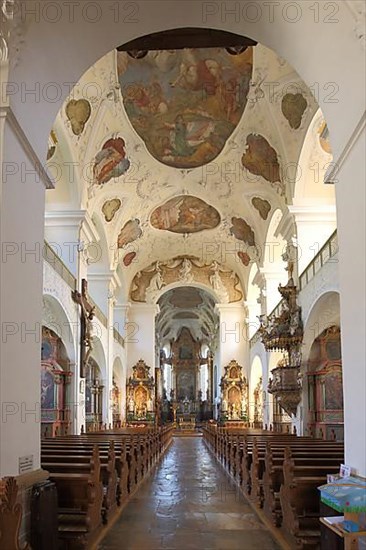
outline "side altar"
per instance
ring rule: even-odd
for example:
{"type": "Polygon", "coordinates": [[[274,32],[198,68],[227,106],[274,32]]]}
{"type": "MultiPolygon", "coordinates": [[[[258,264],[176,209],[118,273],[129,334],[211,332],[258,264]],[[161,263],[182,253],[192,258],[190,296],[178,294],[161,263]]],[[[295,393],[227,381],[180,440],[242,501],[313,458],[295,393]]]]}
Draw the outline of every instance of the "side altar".
{"type": "Polygon", "coordinates": [[[141,358],[132,369],[132,374],[129,378],[126,387],[127,405],[126,417],[128,423],[151,423],[155,422],[155,384],[153,376],[150,375],[150,368],[141,358]]]}
{"type": "Polygon", "coordinates": [[[249,393],[249,388],[247,380],[243,373],[243,367],[238,364],[236,360],[231,360],[229,364],[224,368],[225,372],[220,382],[221,392],[221,403],[220,420],[223,425],[230,427],[243,427],[247,425],[248,419],[249,393]]]}

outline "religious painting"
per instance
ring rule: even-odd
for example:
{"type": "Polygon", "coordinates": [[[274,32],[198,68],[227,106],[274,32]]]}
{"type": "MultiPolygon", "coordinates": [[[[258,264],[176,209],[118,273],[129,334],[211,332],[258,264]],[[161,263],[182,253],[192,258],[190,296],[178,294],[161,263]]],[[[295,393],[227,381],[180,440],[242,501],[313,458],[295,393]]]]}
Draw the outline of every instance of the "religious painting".
{"type": "Polygon", "coordinates": [[[303,115],[307,107],[307,101],[301,93],[291,94],[293,93],[288,93],[283,96],[281,106],[282,112],[284,116],[287,120],[289,124],[292,129],[297,129],[300,127],[303,115]]]}
{"type": "Polygon", "coordinates": [[[130,160],[126,157],[125,142],[122,138],[111,138],[105,142],[101,150],[96,154],[93,170],[94,177],[98,185],[101,185],[108,182],[113,178],[117,178],[124,174],[130,168],[130,160]]]}
{"type": "Polygon", "coordinates": [[[255,246],[255,238],[254,233],[252,229],[243,218],[232,217],[231,221],[233,225],[230,229],[230,233],[238,239],[243,241],[249,246],[255,246]]]}
{"type": "Polygon", "coordinates": [[[43,368],[41,374],[41,406],[42,410],[46,409],[47,410],[51,410],[55,408],[55,383],[53,374],[46,368],[43,368]]]}
{"type": "Polygon", "coordinates": [[[177,375],[177,380],[178,400],[182,400],[186,399],[193,400],[195,399],[195,374],[194,369],[190,370],[180,370],[177,375]]]}
{"type": "Polygon", "coordinates": [[[260,216],[263,220],[267,220],[271,207],[270,203],[266,200],[262,199],[258,197],[253,197],[251,202],[254,207],[258,212],[260,216]]]}
{"type": "Polygon", "coordinates": [[[255,134],[251,134],[247,136],[246,149],[242,157],[242,165],[252,174],[260,176],[272,183],[276,182],[280,182],[280,168],[276,151],[272,148],[268,142],[263,136],[255,134]]]}
{"type": "Polygon", "coordinates": [[[194,233],[202,231],[206,229],[212,229],[218,226],[221,220],[219,213],[216,209],[197,197],[182,195],[169,200],[164,204],[154,210],[151,216],[150,221],[154,228],[182,234],[194,233]]]}
{"type": "Polygon", "coordinates": [[[148,150],[155,159],[169,166],[177,168],[194,168],[210,162],[217,157],[240,120],[246,106],[253,65],[253,48],[249,48],[232,56],[225,48],[188,48],[170,51],[149,51],[145,56],[131,56],[124,52],[117,52],[117,69],[125,111],[133,127],[145,143],[148,150]]]}
{"type": "Polygon", "coordinates": [[[112,221],[117,211],[118,211],[122,204],[120,199],[116,198],[109,200],[104,203],[102,209],[105,219],[106,223],[112,221]]]}
{"type": "Polygon", "coordinates": [[[332,373],[328,373],[325,377],[325,410],[343,410],[343,397],[342,376],[341,372],[334,372],[332,373]]]}
{"type": "Polygon", "coordinates": [[[179,353],[179,359],[187,360],[193,359],[193,352],[190,346],[184,345],[183,344],[180,348],[179,353]]]}
{"type": "Polygon", "coordinates": [[[66,115],[71,125],[72,132],[77,136],[81,135],[84,129],[86,123],[89,119],[91,115],[91,107],[89,102],[85,99],[78,99],[80,100],[71,99],[67,104],[65,109],[66,115]]]}
{"type": "Polygon", "coordinates": [[[142,231],[140,227],[140,222],[138,219],[136,219],[127,221],[121,231],[118,237],[118,248],[122,248],[128,244],[132,243],[142,235],[142,231]]]}

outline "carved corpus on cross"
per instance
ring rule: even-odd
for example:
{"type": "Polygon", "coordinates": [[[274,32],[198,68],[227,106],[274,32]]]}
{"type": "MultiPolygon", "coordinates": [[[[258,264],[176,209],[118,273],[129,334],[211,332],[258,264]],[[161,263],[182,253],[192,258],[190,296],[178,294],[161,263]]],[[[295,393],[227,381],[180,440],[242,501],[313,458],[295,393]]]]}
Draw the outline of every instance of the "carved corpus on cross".
{"type": "Polygon", "coordinates": [[[92,345],[92,322],[94,315],[95,306],[90,303],[88,296],[86,279],[82,279],[81,284],[81,293],[77,291],[72,291],[72,298],[74,302],[80,305],[81,309],[80,322],[81,320],[80,339],[80,377],[85,379],[86,373],[86,366],[91,352],[93,348],[92,345]]]}

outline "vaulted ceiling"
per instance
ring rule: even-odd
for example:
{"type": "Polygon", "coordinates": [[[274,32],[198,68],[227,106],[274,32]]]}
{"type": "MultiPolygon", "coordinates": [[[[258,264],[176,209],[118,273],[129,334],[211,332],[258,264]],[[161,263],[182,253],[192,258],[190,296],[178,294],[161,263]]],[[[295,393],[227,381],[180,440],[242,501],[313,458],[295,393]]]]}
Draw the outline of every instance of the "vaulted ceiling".
{"type": "MultiPolygon", "coordinates": [[[[262,45],[243,47],[195,47],[159,50],[112,51],[96,63],[80,79],[59,113],[50,136],[49,169],[58,179],[56,190],[47,193],[47,210],[86,209],[97,228],[104,246],[99,268],[117,270],[121,280],[125,299],[131,299],[131,291],[143,271],[157,273],[160,264],[175,259],[194,258],[204,266],[216,261],[222,271],[238,277],[242,291],[241,299],[246,293],[250,268],[254,262],[261,266],[268,228],[273,214],[278,209],[285,212],[293,197],[297,166],[308,129],[318,109],[314,96],[287,62],[262,45]]],[[[165,294],[161,302],[163,313],[160,318],[161,330],[169,317],[193,324],[198,320],[188,316],[186,307],[166,313],[164,307],[177,293],[165,294]]],[[[317,153],[329,161],[331,156],[326,146],[326,133],[323,126],[317,153]]],[[[215,321],[208,316],[201,326],[207,328],[215,321]]],[[[200,322],[207,313],[199,313],[200,322]]]]}

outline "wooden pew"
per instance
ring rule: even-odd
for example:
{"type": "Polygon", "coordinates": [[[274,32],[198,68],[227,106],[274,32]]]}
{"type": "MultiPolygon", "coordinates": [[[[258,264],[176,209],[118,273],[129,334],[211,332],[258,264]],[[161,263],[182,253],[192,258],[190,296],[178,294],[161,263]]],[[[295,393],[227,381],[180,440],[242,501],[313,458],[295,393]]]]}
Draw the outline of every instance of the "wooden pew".
{"type": "Polygon", "coordinates": [[[58,498],[58,504],[59,538],[66,548],[88,548],[93,542],[99,534],[102,524],[102,516],[103,486],[100,480],[100,464],[98,448],[95,446],[89,463],[83,472],[50,472],[50,479],[55,482],[57,488],[58,498]]]}
{"type": "Polygon", "coordinates": [[[283,519],[282,528],[284,534],[289,541],[293,548],[317,548],[320,540],[319,511],[319,494],[317,488],[320,485],[326,483],[326,476],[329,470],[332,471],[329,467],[309,466],[298,466],[292,455],[290,447],[285,449],[285,457],[283,465],[283,482],[280,488],[280,499],[283,519]]]}
{"type": "MultiPolygon", "coordinates": [[[[102,515],[103,523],[107,523],[109,517],[116,509],[118,502],[118,493],[117,489],[118,483],[118,476],[116,468],[116,458],[113,440],[109,445],[107,453],[99,451],[100,465],[100,480],[103,485],[103,494],[102,515]]],[[[43,450],[41,456],[41,462],[42,468],[50,472],[67,473],[83,473],[87,472],[90,466],[90,452],[76,454],[72,448],[73,454],[69,451],[64,454],[53,450],[52,454],[43,450]]]]}

